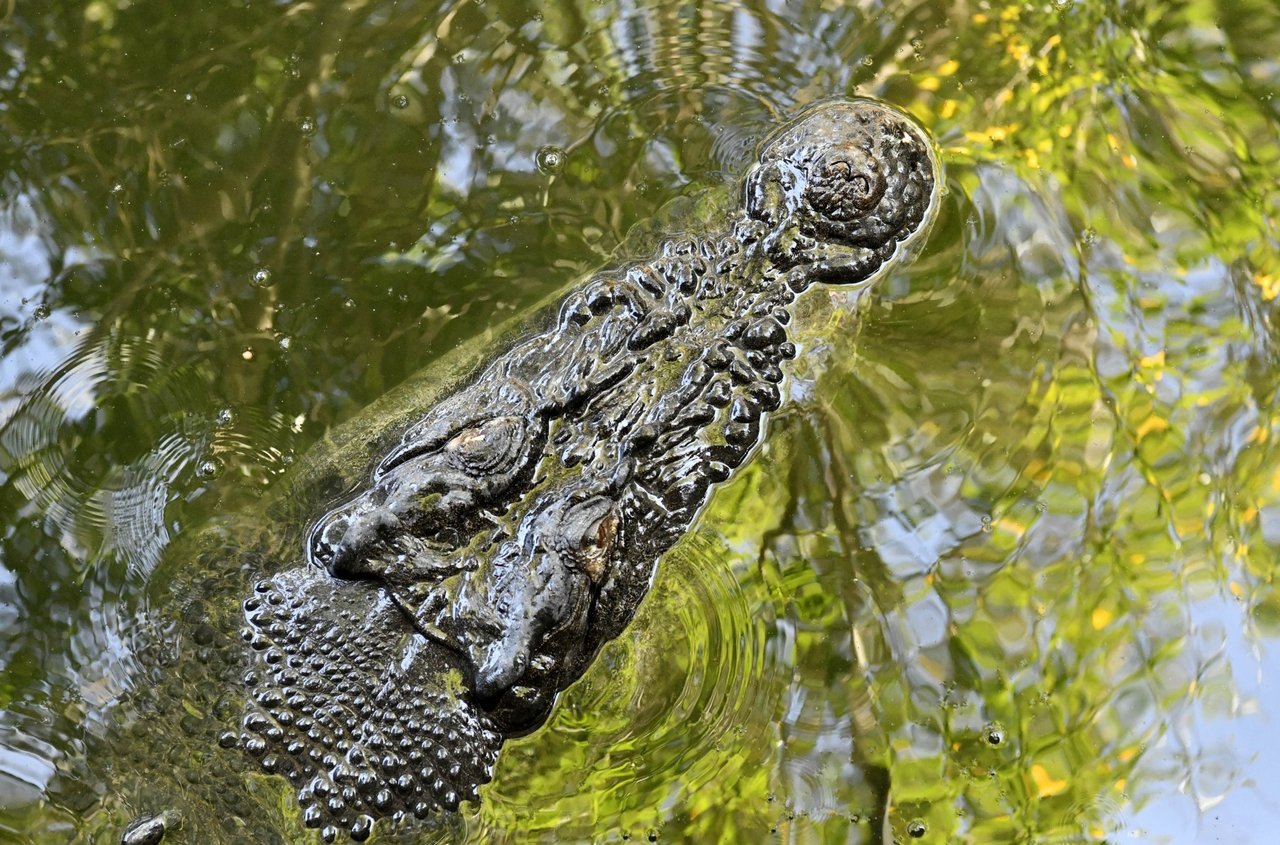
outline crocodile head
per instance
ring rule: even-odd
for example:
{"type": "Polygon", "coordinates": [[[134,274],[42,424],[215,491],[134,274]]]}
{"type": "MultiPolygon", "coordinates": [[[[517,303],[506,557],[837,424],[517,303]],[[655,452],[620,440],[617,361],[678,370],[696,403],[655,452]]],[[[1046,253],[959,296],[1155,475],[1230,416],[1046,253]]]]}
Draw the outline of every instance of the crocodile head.
{"type": "Polygon", "coordinates": [[[250,693],[241,732],[225,738],[296,784],[305,822],[331,840],[344,828],[358,839],[369,835],[374,819],[454,809],[489,778],[503,740],[542,725],[560,691],[582,675],[602,644],[625,629],[648,587],[657,559],[688,529],[713,487],[747,459],[782,399],[783,363],[798,353],[785,331],[794,294],[815,280],[853,284],[868,279],[925,226],[935,194],[936,163],[927,139],[904,115],[871,102],[832,102],[813,108],[771,138],[744,179],[743,207],[711,230],[682,233],[647,259],[600,271],[567,297],[553,327],[515,343],[459,391],[426,410],[359,493],[318,519],[308,538],[305,565],[264,580],[245,603],[246,641],[256,657],[245,680],[250,693]]]}
{"type": "Polygon", "coordinates": [[[900,112],[869,101],[841,101],[817,105],[765,142],[758,162],[744,180],[744,207],[749,218],[765,226],[765,249],[776,266],[793,270],[788,281],[797,290],[815,281],[833,284],[850,284],[865,281],[887,262],[900,245],[922,231],[932,207],[938,168],[931,143],[920,129],[900,112]]]}

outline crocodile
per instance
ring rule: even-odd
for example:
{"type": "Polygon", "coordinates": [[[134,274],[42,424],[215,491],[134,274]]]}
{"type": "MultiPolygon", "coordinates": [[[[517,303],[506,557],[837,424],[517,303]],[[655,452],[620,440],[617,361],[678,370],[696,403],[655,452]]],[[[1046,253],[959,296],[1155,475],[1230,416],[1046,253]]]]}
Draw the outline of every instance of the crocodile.
{"type": "Polygon", "coordinates": [[[843,99],[814,105],[768,137],[740,182],[738,205],[711,230],[670,234],[647,256],[597,271],[564,298],[548,328],[524,336],[409,425],[361,488],[314,521],[295,566],[258,581],[242,604],[247,661],[243,718],[219,740],[293,783],[305,823],[329,842],[344,834],[361,842],[379,819],[401,820],[456,809],[490,780],[503,742],[543,725],[559,693],[584,673],[603,644],[624,631],[653,579],[658,560],[690,527],[714,487],[750,458],[769,416],[783,404],[786,367],[799,351],[788,335],[795,299],[813,284],[865,285],[920,237],[936,203],[939,165],[928,138],[908,116],[875,101],[843,99]]]}

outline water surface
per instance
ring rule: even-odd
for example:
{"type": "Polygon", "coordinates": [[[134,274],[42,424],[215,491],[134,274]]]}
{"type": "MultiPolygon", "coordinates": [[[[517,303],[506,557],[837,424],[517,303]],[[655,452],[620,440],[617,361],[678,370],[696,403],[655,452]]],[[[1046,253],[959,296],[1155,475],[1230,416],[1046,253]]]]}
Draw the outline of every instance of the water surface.
{"type": "Polygon", "coordinates": [[[283,3],[48,0],[0,7],[0,793],[0,838],[22,842],[113,841],[120,819],[170,801],[189,821],[173,841],[243,840],[243,820],[200,831],[191,822],[214,790],[278,805],[253,836],[308,842],[283,794],[212,740],[236,711],[207,687],[207,626],[234,610],[240,595],[220,590],[234,558],[186,553],[197,540],[252,523],[277,539],[305,526],[267,525],[263,509],[317,443],[391,388],[464,343],[499,345],[503,325],[604,261],[675,198],[729,185],[768,130],[805,105],[834,94],[878,97],[910,112],[936,137],[948,181],[926,249],[860,302],[815,290],[807,300],[790,397],[755,462],[721,489],[691,536],[667,557],[635,623],[564,697],[547,728],[508,745],[480,805],[438,828],[401,830],[403,841],[1155,842],[1268,842],[1280,818],[1280,599],[1273,586],[1280,533],[1279,407],[1280,15],[1269,0],[658,3],[395,2],[283,3]],[[128,740],[151,689],[175,678],[149,744],[128,740]],[[136,792],[137,772],[169,772],[136,792]]]}

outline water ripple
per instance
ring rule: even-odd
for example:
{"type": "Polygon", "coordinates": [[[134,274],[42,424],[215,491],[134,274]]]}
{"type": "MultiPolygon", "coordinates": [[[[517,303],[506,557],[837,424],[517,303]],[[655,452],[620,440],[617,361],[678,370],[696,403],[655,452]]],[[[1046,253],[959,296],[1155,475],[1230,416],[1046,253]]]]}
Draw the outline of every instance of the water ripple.
{"type": "Polygon", "coordinates": [[[735,758],[731,753],[749,732],[765,730],[774,707],[773,692],[760,681],[769,675],[773,655],[765,625],[754,616],[747,595],[724,560],[724,547],[705,536],[694,536],[663,562],[660,575],[628,633],[606,646],[586,677],[564,694],[549,725],[534,741],[510,743],[500,764],[498,778],[480,812],[491,824],[519,817],[522,829],[571,832],[567,835],[589,837],[597,822],[592,795],[607,794],[623,805],[623,816],[656,823],[655,809],[671,799],[668,784],[679,783],[682,796],[715,791],[751,774],[749,760],[735,758]],[[529,807],[555,807],[527,828],[529,807]],[[548,759],[562,762],[548,767],[548,759]]]}

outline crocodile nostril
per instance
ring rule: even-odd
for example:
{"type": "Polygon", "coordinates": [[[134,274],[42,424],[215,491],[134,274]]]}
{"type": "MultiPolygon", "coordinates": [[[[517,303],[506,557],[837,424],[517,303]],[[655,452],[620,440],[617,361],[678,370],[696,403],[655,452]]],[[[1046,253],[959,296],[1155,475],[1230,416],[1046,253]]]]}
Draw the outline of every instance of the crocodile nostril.
{"type": "Polygon", "coordinates": [[[806,194],[809,204],[818,212],[829,219],[842,222],[853,220],[874,206],[885,192],[885,180],[872,158],[862,150],[851,146],[838,146],[825,153],[811,166],[806,194]]]}

